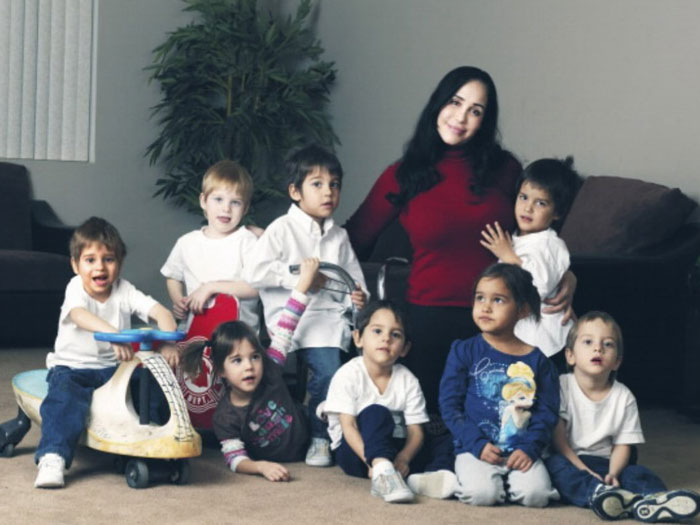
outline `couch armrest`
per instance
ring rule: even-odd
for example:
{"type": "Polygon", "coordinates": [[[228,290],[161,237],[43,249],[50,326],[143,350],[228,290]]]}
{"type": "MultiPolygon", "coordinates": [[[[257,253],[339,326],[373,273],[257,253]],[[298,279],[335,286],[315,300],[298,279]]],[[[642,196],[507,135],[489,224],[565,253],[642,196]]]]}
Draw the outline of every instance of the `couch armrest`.
{"type": "Polygon", "coordinates": [[[69,242],[75,228],[64,224],[56,215],[48,202],[41,200],[31,200],[31,207],[32,242],[34,250],[59,254],[69,256],[69,242]]]}

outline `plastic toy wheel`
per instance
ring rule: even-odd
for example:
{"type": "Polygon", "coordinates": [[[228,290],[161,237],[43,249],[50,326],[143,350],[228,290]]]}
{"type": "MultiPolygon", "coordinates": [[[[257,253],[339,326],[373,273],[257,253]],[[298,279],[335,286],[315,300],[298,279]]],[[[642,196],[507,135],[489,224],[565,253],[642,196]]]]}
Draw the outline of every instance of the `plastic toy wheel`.
{"type": "Polygon", "coordinates": [[[169,478],[171,483],[178,485],[184,485],[188,483],[190,478],[191,470],[189,462],[185,459],[177,460],[174,462],[172,470],[169,478]]]}
{"type": "Polygon", "coordinates": [[[0,451],[0,455],[3,457],[8,458],[13,456],[15,448],[15,445],[11,443],[7,443],[0,451]]]}
{"type": "Polygon", "coordinates": [[[125,476],[128,486],[136,489],[144,488],[149,484],[149,470],[145,461],[133,459],[128,461],[126,465],[125,476]]]}

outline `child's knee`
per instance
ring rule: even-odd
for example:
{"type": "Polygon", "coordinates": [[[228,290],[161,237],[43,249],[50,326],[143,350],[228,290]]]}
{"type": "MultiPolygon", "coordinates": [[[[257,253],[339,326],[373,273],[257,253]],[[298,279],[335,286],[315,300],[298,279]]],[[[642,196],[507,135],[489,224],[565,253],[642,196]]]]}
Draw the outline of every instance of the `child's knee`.
{"type": "Polygon", "coordinates": [[[465,484],[460,484],[460,488],[457,492],[457,497],[464,503],[479,506],[492,506],[505,501],[505,493],[503,485],[492,479],[488,479],[478,483],[473,482],[465,484]]]}
{"type": "Polygon", "coordinates": [[[551,487],[544,488],[542,487],[531,487],[533,488],[528,488],[522,491],[522,497],[519,502],[524,506],[541,508],[547,506],[552,495],[552,491],[551,487]]]}

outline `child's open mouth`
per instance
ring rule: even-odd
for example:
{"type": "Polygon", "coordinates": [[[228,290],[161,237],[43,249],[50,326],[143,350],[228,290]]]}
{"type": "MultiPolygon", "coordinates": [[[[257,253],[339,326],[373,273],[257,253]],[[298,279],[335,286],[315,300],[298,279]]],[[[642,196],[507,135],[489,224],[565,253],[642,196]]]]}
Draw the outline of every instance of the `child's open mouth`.
{"type": "Polygon", "coordinates": [[[223,223],[227,224],[231,221],[230,217],[227,217],[222,216],[218,217],[218,220],[223,223]]]}
{"type": "Polygon", "coordinates": [[[93,280],[94,283],[99,286],[105,286],[107,283],[107,277],[103,276],[98,276],[100,277],[94,277],[93,280]]]}
{"type": "Polygon", "coordinates": [[[591,361],[592,363],[597,364],[602,364],[602,359],[600,358],[593,358],[591,361]]]}

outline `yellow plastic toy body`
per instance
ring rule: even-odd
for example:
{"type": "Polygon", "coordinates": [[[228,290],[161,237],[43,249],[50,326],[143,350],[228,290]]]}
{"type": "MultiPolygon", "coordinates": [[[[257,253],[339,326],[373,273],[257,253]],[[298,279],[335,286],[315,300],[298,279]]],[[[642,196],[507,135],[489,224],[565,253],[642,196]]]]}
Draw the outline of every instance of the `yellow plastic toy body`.
{"type": "MultiPolygon", "coordinates": [[[[86,428],[81,442],[93,449],[116,454],[148,458],[174,459],[195,457],[201,455],[201,438],[191,425],[184,400],[172,371],[162,355],[149,351],[136,352],[132,360],[120,364],[112,378],[94,392],[86,428]],[[163,392],[170,408],[170,418],[163,426],[151,424],[143,425],[139,423],[139,417],[133,405],[129,388],[129,381],[135,369],[141,363],[148,368],[163,392]]],[[[22,390],[22,381],[13,381],[13,387],[18,405],[32,421],[41,424],[39,408],[43,398],[30,391],[22,390]]]]}

